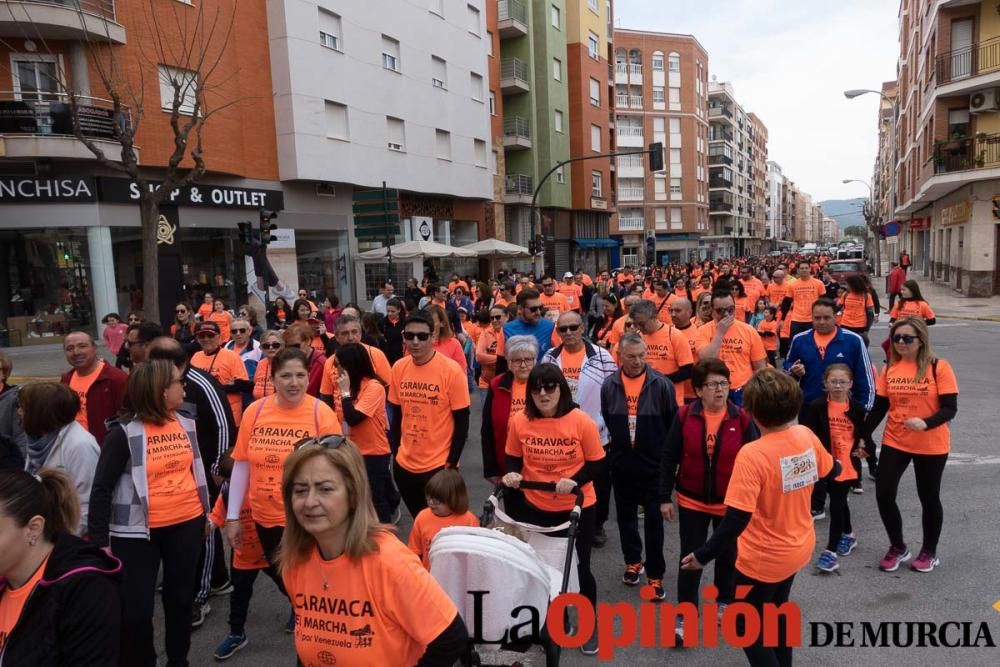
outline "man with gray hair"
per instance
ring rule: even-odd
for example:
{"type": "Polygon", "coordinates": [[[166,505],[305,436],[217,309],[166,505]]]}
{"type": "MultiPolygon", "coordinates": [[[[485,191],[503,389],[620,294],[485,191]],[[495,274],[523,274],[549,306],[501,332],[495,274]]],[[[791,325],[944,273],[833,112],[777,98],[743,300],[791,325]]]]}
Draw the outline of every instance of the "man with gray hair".
{"type": "MultiPolygon", "coordinates": [[[[693,304],[686,298],[678,298],[669,305],[669,313],[672,324],[686,339],[690,348],[693,360],[697,359],[696,339],[697,335],[697,328],[693,322],[693,304]]],[[[690,379],[686,379],[677,385],[678,393],[683,390],[685,403],[695,402],[696,398],[690,379]]]]}
{"type": "Polygon", "coordinates": [[[662,581],[666,566],[663,554],[663,522],[657,517],[647,516],[644,522],[644,536],[640,537],[638,527],[638,507],[656,508],[658,504],[658,471],[664,445],[677,411],[676,398],[672,381],[647,364],[647,346],[641,335],[629,332],[623,335],[618,347],[618,353],[621,369],[606,380],[601,391],[602,415],[609,431],[608,466],[611,472],[622,549],[626,565],[622,580],[625,585],[637,585],[643,572],[647,573],[648,583],[653,589],[655,601],[666,599],[662,581]],[[645,541],[645,563],[643,559],[643,537],[645,541]]]}

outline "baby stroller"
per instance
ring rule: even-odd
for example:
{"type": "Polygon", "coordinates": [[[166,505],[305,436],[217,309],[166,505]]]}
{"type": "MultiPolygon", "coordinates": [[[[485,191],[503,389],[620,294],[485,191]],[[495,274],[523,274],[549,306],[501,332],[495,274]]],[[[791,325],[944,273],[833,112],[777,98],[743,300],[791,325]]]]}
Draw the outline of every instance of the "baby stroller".
{"type": "MultiPolygon", "coordinates": [[[[432,575],[455,603],[472,637],[463,665],[478,666],[484,664],[476,646],[523,652],[535,643],[544,646],[547,667],[557,667],[561,648],[548,637],[546,618],[549,603],[556,595],[579,590],[576,567],[575,544],[583,499],[582,490],[574,488],[575,502],[568,521],[557,526],[543,527],[515,521],[505,513],[501,501],[517,491],[499,485],[485,503],[479,528],[453,527],[441,530],[432,543],[429,554],[432,575]]],[[[521,489],[555,492],[555,482],[520,482],[521,489]]]]}

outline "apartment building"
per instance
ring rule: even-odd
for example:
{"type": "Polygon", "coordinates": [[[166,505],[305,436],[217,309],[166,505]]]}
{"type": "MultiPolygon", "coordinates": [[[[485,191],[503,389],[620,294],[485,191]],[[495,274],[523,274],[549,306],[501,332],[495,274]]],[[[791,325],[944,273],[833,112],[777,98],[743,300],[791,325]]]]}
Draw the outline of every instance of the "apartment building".
{"type": "Polygon", "coordinates": [[[754,219],[757,213],[754,206],[755,194],[754,124],[737,100],[732,83],[713,80],[709,84],[709,135],[708,139],[709,189],[709,229],[705,240],[711,250],[708,257],[715,258],[744,256],[759,249],[760,239],[755,236],[754,219]]]}
{"type": "Polygon", "coordinates": [[[747,115],[749,126],[748,138],[750,143],[747,149],[748,158],[752,163],[752,180],[747,184],[750,203],[749,215],[750,221],[750,237],[746,243],[746,251],[752,255],[761,255],[768,246],[766,242],[767,236],[768,139],[768,132],[766,126],[758,116],[752,112],[747,115]]]}
{"type": "Polygon", "coordinates": [[[924,0],[901,0],[899,9],[898,114],[895,127],[897,146],[895,217],[903,227],[898,249],[909,251],[915,270],[973,297],[1000,293],[1000,231],[993,211],[995,198],[1000,198],[1000,55],[996,45],[1000,35],[1000,13],[993,2],[928,2],[924,0]]]}
{"type": "Polygon", "coordinates": [[[766,164],[767,170],[767,186],[765,203],[766,207],[766,227],[765,238],[769,241],[768,246],[769,250],[777,250],[777,241],[782,238],[783,219],[785,214],[784,199],[782,189],[784,180],[781,166],[777,162],[768,160],[766,164]]]}
{"type": "MultiPolygon", "coordinates": [[[[175,304],[210,288],[230,305],[246,302],[245,265],[238,247],[236,222],[255,217],[260,206],[284,212],[321,212],[312,200],[287,197],[279,181],[273,105],[259,94],[271,87],[266,35],[267,23],[264,2],[241,2],[237,13],[234,0],[203,0],[197,8],[178,2],[150,4],[142,0],[107,0],[71,3],[54,0],[0,2],[0,58],[10,66],[0,67],[0,267],[0,294],[0,347],[59,342],[63,332],[83,328],[96,334],[103,315],[143,307],[150,318],[170,317],[175,304]],[[116,63],[119,80],[113,87],[131,105],[130,91],[145,101],[135,141],[141,173],[153,181],[161,178],[175,148],[169,121],[174,98],[170,77],[191,84],[180,103],[181,121],[192,114],[196,94],[208,110],[242,99],[242,103],[218,109],[208,120],[201,135],[207,172],[194,186],[177,191],[160,209],[160,304],[141,304],[142,261],[137,186],[117,171],[101,167],[92,152],[74,138],[69,98],[75,94],[87,136],[114,162],[122,158],[112,130],[117,121],[108,90],[93,60],[99,50],[106,62],[116,63]],[[208,62],[218,63],[212,76],[184,57],[185,35],[204,47],[208,62]],[[221,23],[235,22],[228,37],[199,23],[199,8],[210,18],[219,12],[221,23]]],[[[297,283],[293,241],[291,265],[284,275],[289,284],[297,283]]],[[[129,118],[139,109],[125,108],[129,118]]]]}
{"type": "Polygon", "coordinates": [[[648,143],[661,142],[664,147],[664,171],[650,174],[645,155],[619,156],[616,161],[617,229],[612,232],[622,243],[621,265],[662,264],[672,261],[689,261],[711,256],[701,242],[703,236],[709,233],[709,179],[708,54],[694,36],[616,28],[614,32],[615,74],[615,137],[619,150],[642,150],[648,143]],[[645,237],[655,235],[656,257],[645,257],[645,237]]]}

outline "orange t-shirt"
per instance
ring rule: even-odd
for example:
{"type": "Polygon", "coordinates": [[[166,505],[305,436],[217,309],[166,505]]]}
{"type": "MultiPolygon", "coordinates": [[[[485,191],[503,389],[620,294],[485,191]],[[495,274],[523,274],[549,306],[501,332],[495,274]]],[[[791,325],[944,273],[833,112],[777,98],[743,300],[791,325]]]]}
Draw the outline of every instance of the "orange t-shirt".
{"type": "Polygon", "coordinates": [[[819,298],[825,296],[827,290],[822,282],[814,277],[804,280],[798,280],[788,289],[793,300],[792,307],[789,313],[789,319],[794,322],[811,322],[812,318],[811,311],[813,303],[819,298]]]}
{"type": "MultiPolygon", "coordinates": [[[[324,366],[320,391],[320,395],[331,395],[334,399],[334,403],[339,400],[338,373],[336,366],[336,353],[326,359],[324,366]]],[[[388,383],[391,376],[391,367],[385,354],[381,349],[361,343],[362,347],[369,353],[375,373],[383,383],[388,383]]]]}
{"type": "Polygon", "coordinates": [[[577,395],[577,388],[582,367],[586,360],[586,350],[583,346],[576,353],[571,352],[564,347],[561,352],[560,359],[563,374],[569,384],[574,400],[577,395]]]}
{"type": "Polygon", "coordinates": [[[791,318],[786,318],[781,320],[781,324],[779,332],[779,338],[790,338],[791,328],[791,318]]]}
{"type": "Polygon", "coordinates": [[[444,528],[456,526],[479,527],[479,520],[471,512],[467,511],[462,515],[454,514],[444,517],[438,517],[428,507],[419,512],[414,521],[408,540],[408,546],[420,559],[426,569],[430,571],[429,551],[434,537],[444,528]]]}
{"type": "Polygon", "coordinates": [[[146,472],[148,487],[148,528],[157,528],[174,525],[196,518],[204,513],[192,468],[194,461],[192,445],[182,425],[177,420],[171,420],[162,425],[146,422],[144,426],[146,438],[146,472]]]}
{"type": "Polygon", "coordinates": [[[779,307],[786,296],[791,296],[791,292],[789,288],[789,283],[785,281],[779,284],[772,281],[767,287],[766,290],[767,297],[770,305],[779,307]]]}
{"type": "Polygon", "coordinates": [[[374,665],[414,665],[418,663],[428,644],[439,636],[454,620],[458,612],[453,602],[410,550],[394,536],[384,531],[374,537],[379,551],[354,559],[345,554],[326,562],[320,554],[318,547],[314,547],[308,559],[289,568],[282,577],[295,612],[295,650],[302,665],[335,665],[339,667],[368,667],[374,665]]]}
{"type": "Polygon", "coordinates": [[[762,282],[757,277],[753,277],[747,281],[740,279],[741,284],[743,285],[746,296],[750,304],[756,304],[757,300],[765,294],[765,288],[762,282]]]}
{"type": "MultiPolygon", "coordinates": [[[[530,419],[524,413],[517,415],[509,424],[506,451],[507,456],[523,457],[522,476],[530,481],[557,482],[564,478],[570,478],[583,467],[584,462],[603,459],[605,455],[595,422],[577,407],[561,417],[530,419]]],[[[550,492],[525,490],[525,498],[535,507],[544,511],[559,512],[571,510],[575,501],[572,495],[561,495],[550,492]]],[[[596,498],[593,482],[588,482],[582,486],[585,508],[595,504],[596,498]]]]}
{"type": "Polygon", "coordinates": [[[646,378],[645,369],[641,374],[633,378],[622,372],[621,377],[624,387],[628,417],[628,422],[630,438],[630,442],[634,447],[637,424],[637,412],[639,397],[646,378]]]}
{"type": "MultiPolygon", "coordinates": [[[[713,454],[720,427],[727,413],[726,407],[721,412],[714,414],[703,410],[703,415],[706,421],[705,439],[708,457],[711,458],[713,454]]],[[[723,516],[726,510],[725,503],[705,503],[696,499],[688,497],[678,490],[676,497],[678,506],[688,509],[718,516],[723,516]]]]}
{"type": "MultiPolygon", "coordinates": [[[[655,332],[651,334],[641,334],[647,346],[647,362],[652,368],[665,375],[673,374],[682,366],[694,363],[691,347],[684,334],[671,325],[664,324],[655,332]]],[[[684,405],[685,392],[682,386],[675,385],[676,398],[678,405],[684,405]]]]}
{"type": "Polygon", "coordinates": [[[453,411],[470,407],[470,400],[466,376],[457,363],[440,353],[435,353],[428,362],[422,365],[415,364],[411,356],[402,357],[392,368],[389,389],[389,401],[402,407],[401,442],[395,462],[409,472],[422,473],[444,466],[447,462],[454,431],[453,411]]]}
{"type": "Polygon", "coordinates": [[[384,386],[375,379],[366,378],[361,381],[358,394],[352,397],[354,409],[368,417],[354,426],[347,426],[344,417],[341,398],[339,391],[335,402],[337,418],[343,422],[345,431],[356,445],[363,456],[373,456],[390,454],[390,449],[387,434],[387,419],[385,406],[386,394],[384,386]]]}
{"type": "Polygon", "coordinates": [[[850,292],[843,297],[843,309],[841,315],[839,324],[845,327],[856,328],[862,328],[867,326],[867,309],[874,308],[873,300],[870,294],[858,295],[850,292]]]}
{"type": "MultiPolygon", "coordinates": [[[[266,568],[270,565],[264,554],[253,518],[251,508],[246,497],[240,512],[239,519],[242,530],[242,539],[239,547],[234,547],[232,563],[234,569],[243,570],[257,570],[266,568]]],[[[217,528],[222,528],[226,521],[227,511],[222,494],[219,495],[210,515],[210,520],[217,528]]]]}
{"type": "Polygon", "coordinates": [[[514,416],[523,412],[526,404],[526,394],[527,380],[522,381],[514,378],[511,387],[511,403],[508,418],[508,423],[512,420],[514,416]]]}
{"type": "Polygon", "coordinates": [[[51,552],[38,567],[34,574],[21,586],[15,589],[8,585],[0,601],[0,656],[3,651],[12,631],[15,627],[23,611],[25,604],[35,588],[42,579],[50,557],[51,552]]]}
{"type": "Polygon", "coordinates": [[[625,331],[625,323],[628,318],[628,315],[624,315],[615,320],[615,321],[612,325],[610,333],[607,336],[607,340],[613,350],[615,350],[614,354],[616,355],[617,351],[616,349],[619,342],[625,331]]]}
{"type": "Polygon", "coordinates": [[[746,321],[746,316],[748,309],[752,308],[753,302],[747,297],[736,297],[734,300],[735,311],[734,316],[737,321],[744,322],[746,321]]]}
{"type": "Polygon", "coordinates": [[[248,496],[254,520],[266,527],[284,526],[285,522],[285,510],[281,493],[281,485],[283,464],[299,440],[323,434],[342,434],[342,429],[334,411],[313,397],[306,395],[297,406],[286,408],[279,405],[277,397],[269,397],[256,401],[249,406],[240,424],[236,445],[232,457],[233,461],[247,461],[250,469],[248,496]]]}
{"type": "Polygon", "coordinates": [[[914,431],[905,428],[904,422],[911,417],[926,419],[940,409],[939,396],[943,394],[959,394],[957,380],[951,365],[941,358],[937,363],[936,373],[929,362],[923,381],[916,382],[917,363],[902,360],[889,367],[885,367],[876,377],[876,393],[889,399],[889,408],[882,442],[907,453],[927,455],[947,454],[950,450],[950,431],[947,423],[930,430],[914,431]]]}
{"type": "Polygon", "coordinates": [[[813,337],[817,347],[820,358],[824,360],[826,350],[831,341],[838,335],[836,330],[828,334],[821,334],[813,329],[813,337]]]}
{"type": "Polygon", "coordinates": [[[217,324],[220,330],[220,339],[223,344],[229,342],[231,335],[230,331],[231,327],[232,317],[226,312],[220,312],[214,311],[207,316],[207,321],[214,322],[217,324]]]}
{"type": "Polygon", "coordinates": [[[925,301],[909,300],[899,300],[894,304],[893,308],[890,312],[890,319],[894,320],[909,316],[916,317],[926,320],[934,319],[935,315],[931,308],[925,301]]]}
{"type": "Polygon", "coordinates": [[[849,407],[849,402],[834,402],[831,398],[827,404],[827,414],[830,431],[832,456],[836,460],[840,462],[842,470],[835,481],[840,482],[853,480],[857,478],[857,473],[851,460],[851,455],[854,445],[854,426],[846,414],[849,407]]]}
{"type": "Polygon", "coordinates": [[[270,358],[263,357],[259,362],[255,370],[253,396],[255,400],[268,396],[275,393],[275,389],[271,375],[271,365],[270,358]]]}
{"type": "Polygon", "coordinates": [[[737,569],[746,576],[767,583],[777,583],[790,577],[809,562],[815,543],[815,532],[810,511],[812,488],[817,480],[828,475],[833,465],[833,459],[813,433],[806,426],[794,425],[782,431],[767,434],[741,448],[737,454],[725,501],[728,507],[752,513],[750,522],[737,541],[737,569]]]}
{"type": "MultiPolygon", "coordinates": [[[[698,326],[695,318],[689,326],[683,329],[674,327],[680,333],[684,336],[688,344],[693,362],[698,361],[697,346],[698,326]]],[[[678,392],[683,391],[684,398],[695,398],[695,393],[690,380],[686,380],[679,384],[674,384],[678,392]]]]}
{"type": "Polygon", "coordinates": [[[779,320],[773,320],[769,321],[763,320],[757,324],[757,330],[760,335],[765,351],[776,351],[778,347],[779,320]],[[767,336],[762,334],[769,331],[772,335],[767,336]]]}
{"type": "Polygon", "coordinates": [[[671,293],[661,299],[656,297],[655,295],[650,299],[656,307],[656,311],[657,319],[665,324],[670,325],[672,321],[669,310],[670,306],[678,297],[675,293],[671,293]]]}
{"type": "Polygon", "coordinates": [[[214,311],[214,304],[210,303],[202,303],[199,307],[197,311],[197,315],[202,321],[206,321],[209,315],[211,315],[214,311]]]}
{"type": "Polygon", "coordinates": [[[499,331],[493,329],[492,326],[487,326],[483,330],[476,345],[476,358],[480,366],[481,370],[478,386],[482,389],[488,389],[496,373],[497,354],[503,335],[502,327],[499,331]]]}
{"type": "MultiPolygon", "coordinates": [[[[194,354],[191,359],[192,365],[210,374],[223,386],[230,385],[237,379],[249,380],[245,365],[237,353],[225,348],[219,348],[216,353],[210,356],[201,351],[194,354]]],[[[239,424],[242,414],[242,395],[238,393],[226,393],[227,398],[230,404],[235,422],[239,424]]]]}
{"type": "Polygon", "coordinates": [[[104,366],[105,361],[100,361],[93,372],[85,376],[81,376],[78,371],[74,371],[70,377],[69,388],[78,395],[80,403],[80,408],[75,419],[85,430],[89,430],[89,424],[87,414],[87,394],[91,387],[98,377],[104,366]]]}
{"type": "Polygon", "coordinates": [[[550,296],[542,292],[540,296],[540,300],[543,307],[543,312],[555,310],[561,313],[569,311],[571,308],[567,297],[561,293],[557,291],[550,296]]]}
{"type": "Polygon", "coordinates": [[[583,291],[582,286],[575,283],[567,284],[564,282],[558,285],[557,290],[566,297],[569,309],[579,312],[581,309],[581,299],[583,291]]]}
{"type": "MultiPolygon", "coordinates": [[[[729,368],[731,387],[734,391],[740,389],[749,381],[753,373],[752,363],[766,360],[766,353],[760,336],[751,326],[743,322],[735,321],[729,328],[724,336],[717,355],[729,368]]],[[[697,346],[700,359],[705,347],[709,345],[714,337],[717,329],[717,323],[713,321],[699,328],[697,346]]]]}

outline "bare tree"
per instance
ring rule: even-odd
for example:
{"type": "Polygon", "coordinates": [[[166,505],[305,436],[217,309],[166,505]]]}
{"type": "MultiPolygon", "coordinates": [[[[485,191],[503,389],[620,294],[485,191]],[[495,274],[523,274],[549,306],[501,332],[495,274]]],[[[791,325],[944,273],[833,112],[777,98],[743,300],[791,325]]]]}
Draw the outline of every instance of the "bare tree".
{"type": "MultiPolygon", "coordinates": [[[[161,224],[160,206],[178,189],[193,185],[206,171],[202,140],[203,130],[211,117],[242,100],[227,99],[220,89],[226,84],[219,70],[233,31],[236,14],[236,0],[198,1],[195,7],[169,2],[170,10],[154,0],[144,0],[141,11],[151,39],[138,41],[139,67],[123,67],[121,49],[104,35],[90,35],[84,40],[88,49],[88,60],[112,106],[113,139],[120,147],[120,155],[110,158],[81,121],[87,105],[82,93],[60,75],[56,83],[69,104],[74,135],[94,156],[101,166],[128,177],[138,186],[142,246],[144,311],[148,319],[159,322],[159,282],[158,229],[161,224]],[[153,179],[140,164],[136,138],[145,114],[145,100],[151,84],[156,93],[151,98],[157,101],[162,84],[172,90],[172,99],[153,108],[167,113],[174,144],[166,163],[153,179]],[[166,38],[158,22],[167,10],[179,39],[166,38]],[[157,80],[149,81],[149,72],[157,72],[157,80]],[[125,75],[126,69],[134,74],[131,80],[125,75]],[[209,12],[206,7],[214,4],[214,11],[209,12]]],[[[18,15],[24,37],[42,42],[47,52],[53,52],[37,29],[33,29],[30,11],[25,5],[18,15]]],[[[85,30],[87,25],[82,5],[78,4],[77,13],[85,30]]]]}

